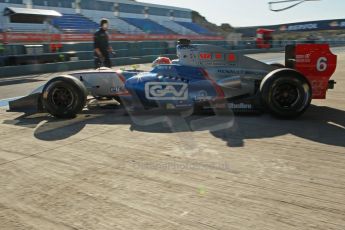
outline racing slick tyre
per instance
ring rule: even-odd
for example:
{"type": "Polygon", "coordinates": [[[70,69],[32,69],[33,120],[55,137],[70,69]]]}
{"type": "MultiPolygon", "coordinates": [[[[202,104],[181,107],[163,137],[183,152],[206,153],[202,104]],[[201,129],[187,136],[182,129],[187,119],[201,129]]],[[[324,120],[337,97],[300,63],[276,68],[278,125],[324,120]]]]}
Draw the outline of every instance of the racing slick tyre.
{"type": "Polygon", "coordinates": [[[301,115],[309,106],[311,102],[312,98],[312,89],[310,84],[308,80],[300,73],[292,69],[279,69],[274,71],[273,71],[266,76],[261,83],[260,87],[260,91],[263,103],[268,110],[275,116],[286,119],[290,119],[295,118],[301,115]]]}
{"type": "Polygon", "coordinates": [[[47,83],[44,87],[42,95],[42,99],[44,108],[52,115],[57,118],[62,118],[64,119],[69,118],[73,118],[79,113],[80,113],[86,104],[87,96],[87,90],[83,84],[77,79],[69,75],[65,75],[54,78],[47,83]]]}

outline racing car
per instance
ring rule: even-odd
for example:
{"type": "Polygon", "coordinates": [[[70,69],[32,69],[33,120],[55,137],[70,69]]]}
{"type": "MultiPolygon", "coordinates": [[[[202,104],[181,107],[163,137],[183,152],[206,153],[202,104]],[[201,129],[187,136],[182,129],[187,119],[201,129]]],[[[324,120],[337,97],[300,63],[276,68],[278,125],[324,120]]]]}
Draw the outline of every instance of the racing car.
{"type": "Polygon", "coordinates": [[[330,79],[336,69],[337,56],[333,55],[328,44],[299,44],[286,46],[285,65],[269,64],[250,58],[238,51],[229,50],[215,45],[192,44],[190,40],[182,39],[177,42],[177,60],[160,62],[156,61],[153,69],[149,72],[118,70],[103,68],[97,70],[76,72],[69,75],[58,76],[52,79],[29,95],[9,103],[10,111],[29,111],[47,112],[58,118],[72,118],[82,111],[87,104],[90,98],[111,98],[116,100],[127,108],[148,110],[156,108],[167,110],[193,109],[198,110],[221,108],[227,110],[244,111],[267,111],[278,117],[285,118],[294,118],[303,114],[311,103],[311,99],[325,99],[327,90],[334,87],[335,82],[330,79]]]}

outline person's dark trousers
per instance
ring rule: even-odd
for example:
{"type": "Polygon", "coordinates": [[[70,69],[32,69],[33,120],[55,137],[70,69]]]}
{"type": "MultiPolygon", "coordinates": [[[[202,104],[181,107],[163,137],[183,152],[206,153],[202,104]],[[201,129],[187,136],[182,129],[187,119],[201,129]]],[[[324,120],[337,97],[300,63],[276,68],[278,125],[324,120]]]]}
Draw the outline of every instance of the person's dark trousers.
{"type": "Polygon", "coordinates": [[[101,67],[105,67],[110,68],[112,67],[111,59],[110,61],[109,55],[106,55],[104,59],[102,61],[99,57],[95,57],[95,69],[97,69],[101,67]]]}

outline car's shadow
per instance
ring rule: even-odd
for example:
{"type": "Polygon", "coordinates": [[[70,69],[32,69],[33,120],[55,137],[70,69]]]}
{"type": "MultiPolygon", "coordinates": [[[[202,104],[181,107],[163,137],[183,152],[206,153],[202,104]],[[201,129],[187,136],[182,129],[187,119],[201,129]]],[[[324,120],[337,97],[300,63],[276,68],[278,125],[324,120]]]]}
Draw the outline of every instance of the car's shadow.
{"type": "Polygon", "coordinates": [[[51,117],[45,114],[28,115],[24,115],[12,120],[3,121],[4,123],[34,128],[34,137],[41,140],[50,141],[63,140],[79,133],[87,125],[97,124],[102,125],[106,124],[111,125],[116,129],[116,125],[130,125],[130,129],[142,132],[159,133],[168,133],[208,131],[215,137],[219,138],[226,142],[230,147],[239,147],[243,146],[246,139],[261,139],[285,135],[289,134],[313,141],[329,145],[345,147],[345,111],[323,106],[316,106],[312,105],[304,115],[295,120],[281,120],[274,118],[267,114],[260,116],[248,116],[238,115],[234,116],[230,113],[226,115],[222,115],[216,116],[212,115],[192,116],[164,115],[155,113],[145,114],[126,114],[124,110],[115,108],[111,109],[99,109],[86,111],[75,119],[67,120],[59,120],[51,117]]]}

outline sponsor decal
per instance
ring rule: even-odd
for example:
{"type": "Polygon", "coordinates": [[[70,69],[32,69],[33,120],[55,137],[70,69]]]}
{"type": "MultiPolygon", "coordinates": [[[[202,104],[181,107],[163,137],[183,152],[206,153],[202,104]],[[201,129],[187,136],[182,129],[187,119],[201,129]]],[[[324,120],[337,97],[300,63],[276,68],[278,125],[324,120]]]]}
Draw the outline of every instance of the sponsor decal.
{"type": "MultiPolygon", "coordinates": [[[[224,58],[226,55],[222,53],[201,53],[199,54],[200,60],[200,64],[213,66],[224,65],[224,58]]],[[[229,54],[227,60],[231,62],[232,62],[236,61],[236,57],[235,54],[229,54]]]]}
{"type": "Polygon", "coordinates": [[[167,103],[166,105],[166,109],[171,110],[171,109],[175,109],[177,107],[175,105],[171,103],[167,103]]]}
{"type": "Polygon", "coordinates": [[[282,26],[278,29],[281,31],[286,31],[287,30],[287,26],[283,25],[285,26],[282,26]]]}
{"type": "Polygon", "coordinates": [[[330,23],[329,26],[332,27],[338,27],[339,25],[340,24],[336,21],[334,21],[330,23]]]}
{"type": "Polygon", "coordinates": [[[229,62],[233,62],[236,61],[236,55],[232,53],[228,54],[228,60],[229,62]]]}
{"type": "Polygon", "coordinates": [[[113,92],[121,92],[125,90],[125,87],[123,86],[116,86],[118,87],[114,87],[110,88],[110,91],[113,92]]]}
{"type": "Polygon", "coordinates": [[[185,101],[179,101],[178,103],[174,105],[176,108],[182,108],[191,107],[194,105],[192,103],[185,101]]]}
{"type": "Polygon", "coordinates": [[[287,27],[288,32],[289,31],[293,31],[306,30],[318,29],[318,24],[316,23],[312,23],[308,24],[304,24],[296,25],[291,25],[287,27]]]}
{"type": "Polygon", "coordinates": [[[253,108],[253,105],[252,104],[238,103],[240,104],[233,103],[229,103],[228,106],[230,109],[247,109],[249,110],[253,108]]]}
{"type": "Polygon", "coordinates": [[[299,63],[310,63],[311,61],[311,56],[310,54],[307,54],[303,55],[296,55],[296,62],[299,63]]]}
{"type": "Polygon", "coordinates": [[[221,53],[216,53],[215,56],[216,59],[223,59],[223,54],[221,53]]]}
{"type": "Polygon", "coordinates": [[[203,90],[200,90],[196,96],[195,95],[195,100],[200,101],[211,100],[212,98],[210,95],[209,97],[207,91],[203,90]]]}
{"type": "Polygon", "coordinates": [[[188,98],[188,84],[184,83],[180,83],[160,82],[150,82],[145,84],[145,95],[147,99],[156,100],[187,100],[188,98]]]}
{"type": "Polygon", "coordinates": [[[316,96],[321,96],[323,94],[324,88],[324,81],[322,80],[312,80],[311,83],[313,91],[313,95],[316,96]]]}
{"type": "Polygon", "coordinates": [[[156,66],[157,69],[162,70],[169,70],[173,69],[173,67],[169,65],[160,65],[156,66]]]}
{"type": "Polygon", "coordinates": [[[326,23],[325,25],[322,21],[317,22],[313,22],[302,24],[284,25],[279,27],[279,30],[282,31],[299,31],[318,30],[322,30],[337,29],[344,28],[345,26],[345,21],[341,20],[335,20],[331,21],[331,20],[326,23]]]}
{"type": "Polygon", "coordinates": [[[200,59],[203,60],[207,60],[212,59],[212,57],[211,53],[200,53],[200,59]]]}
{"type": "Polygon", "coordinates": [[[229,77],[225,78],[227,79],[223,79],[219,82],[223,82],[224,80],[229,81],[240,81],[241,79],[241,77],[239,76],[233,76],[229,77]]]}
{"type": "Polygon", "coordinates": [[[206,61],[200,63],[200,65],[211,66],[224,66],[224,61],[218,60],[220,61],[208,61],[204,62],[206,61]]]}
{"type": "Polygon", "coordinates": [[[233,75],[255,75],[259,76],[267,74],[267,71],[256,70],[242,69],[218,69],[217,72],[221,74],[228,75],[228,74],[233,75]]]}

